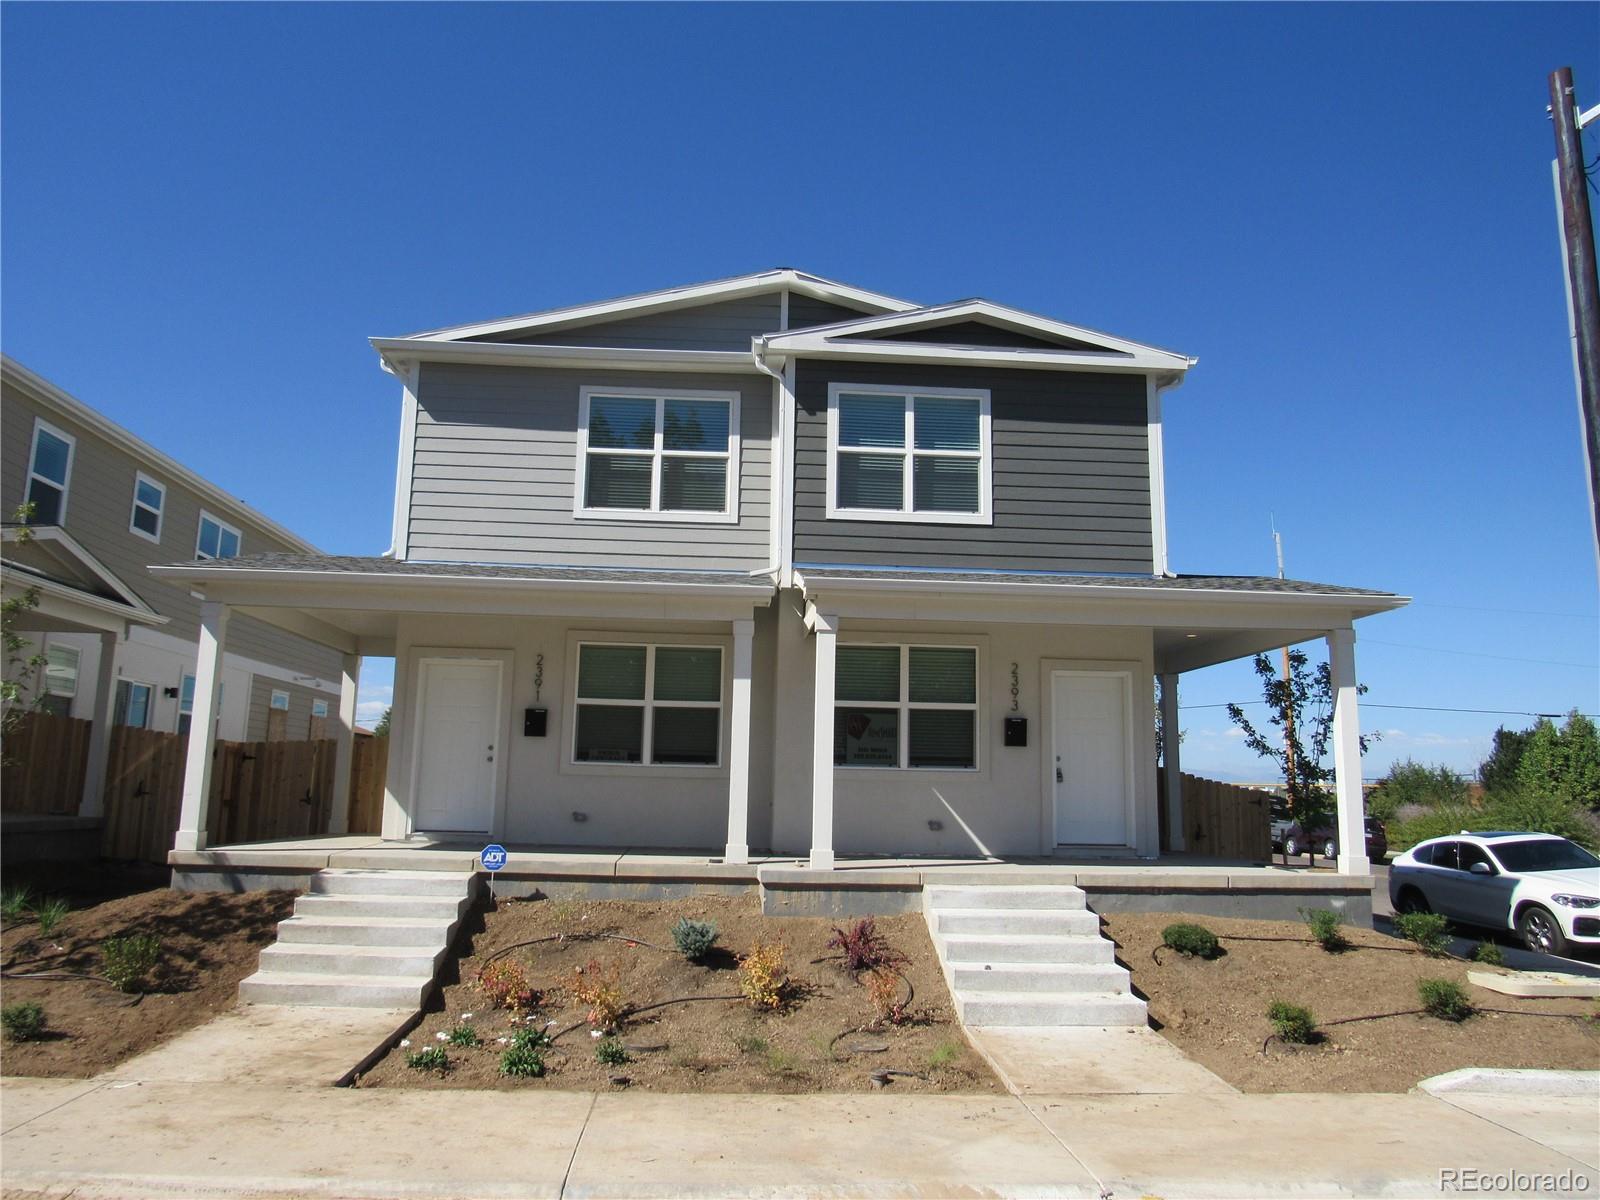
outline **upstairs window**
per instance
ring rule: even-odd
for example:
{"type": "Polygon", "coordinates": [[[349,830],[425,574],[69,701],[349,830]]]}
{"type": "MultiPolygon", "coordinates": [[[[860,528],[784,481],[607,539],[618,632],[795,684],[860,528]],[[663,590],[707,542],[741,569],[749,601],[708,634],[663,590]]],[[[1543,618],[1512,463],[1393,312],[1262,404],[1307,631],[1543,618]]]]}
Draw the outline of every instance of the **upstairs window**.
{"type": "Polygon", "coordinates": [[[845,519],[987,524],[991,522],[990,482],[992,454],[989,392],[982,390],[905,389],[838,384],[830,385],[827,429],[829,466],[827,517],[845,519]]]}
{"type": "Polygon", "coordinates": [[[30,523],[45,525],[59,525],[64,522],[68,489],[75,448],[75,438],[41,420],[36,420],[32,442],[26,500],[34,506],[30,523]]]}
{"type": "Polygon", "coordinates": [[[237,556],[241,548],[241,535],[238,529],[214,517],[202,509],[200,519],[195,556],[197,560],[225,559],[237,556]]]}
{"type": "Polygon", "coordinates": [[[129,531],[159,544],[160,539],[166,487],[140,472],[136,472],[129,531]]]}
{"type": "Polygon", "coordinates": [[[716,766],[719,759],[723,698],[722,650],[714,646],[579,644],[573,758],[574,763],[682,765],[716,766]]]}
{"type": "Polygon", "coordinates": [[[594,518],[730,522],[737,519],[738,454],[738,395],[734,393],[585,388],[580,392],[576,516],[594,518]]]}
{"type": "Polygon", "coordinates": [[[849,644],[836,647],[834,761],[836,766],[970,770],[977,768],[977,651],[975,647],[849,644]]]}

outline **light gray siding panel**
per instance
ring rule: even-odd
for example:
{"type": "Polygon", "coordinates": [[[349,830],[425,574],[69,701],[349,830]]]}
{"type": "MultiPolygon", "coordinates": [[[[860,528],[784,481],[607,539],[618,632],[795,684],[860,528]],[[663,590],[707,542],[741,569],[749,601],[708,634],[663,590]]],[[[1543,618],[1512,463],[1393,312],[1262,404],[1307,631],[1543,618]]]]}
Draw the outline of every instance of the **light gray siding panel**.
{"type": "Polygon", "coordinates": [[[329,704],[329,718],[336,718],[338,714],[338,695],[317,691],[297,684],[255,674],[251,679],[251,687],[247,713],[245,737],[247,741],[265,741],[267,736],[271,694],[274,690],[289,692],[289,707],[286,718],[284,741],[303,741],[309,739],[312,716],[312,702],[317,699],[327,700],[329,704]]]}
{"type": "MultiPolygon", "coordinates": [[[[146,568],[193,558],[202,507],[241,530],[243,554],[297,550],[260,526],[206,503],[200,496],[87,427],[39,405],[21,391],[6,385],[0,393],[0,509],[8,520],[22,499],[35,418],[40,417],[77,439],[69,484],[65,529],[155,610],[170,620],[158,631],[190,643],[198,639],[199,606],[186,585],[175,585],[151,575],[146,568]],[[129,532],[135,473],[140,470],[167,488],[159,544],[129,532]]],[[[241,615],[229,621],[228,651],[299,672],[337,681],[341,662],[340,654],[241,615]]]]}
{"type": "Polygon", "coordinates": [[[794,559],[799,563],[905,567],[1072,571],[1147,572],[1153,568],[1145,380],[1142,376],[1102,373],[930,367],[890,364],[801,362],[797,375],[794,559]],[[829,385],[833,381],[891,386],[989,388],[993,434],[992,526],[826,519],[826,414],[829,385]]]}
{"type": "Polygon", "coordinates": [[[770,503],[772,380],[762,375],[659,373],[425,364],[420,382],[409,523],[409,557],[424,560],[569,565],[755,569],[767,565],[770,503]],[[739,392],[740,458],[738,522],[730,524],[659,521],[578,519],[572,511],[577,488],[576,437],[580,390],[585,387],[653,387],[739,392]]]}
{"type": "Polygon", "coordinates": [[[780,320],[780,300],[777,291],[761,295],[725,301],[522,336],[495,335],[474,340],[527,344],[703,350],[749,350],[753,337],[778,331],[780,320]]]}

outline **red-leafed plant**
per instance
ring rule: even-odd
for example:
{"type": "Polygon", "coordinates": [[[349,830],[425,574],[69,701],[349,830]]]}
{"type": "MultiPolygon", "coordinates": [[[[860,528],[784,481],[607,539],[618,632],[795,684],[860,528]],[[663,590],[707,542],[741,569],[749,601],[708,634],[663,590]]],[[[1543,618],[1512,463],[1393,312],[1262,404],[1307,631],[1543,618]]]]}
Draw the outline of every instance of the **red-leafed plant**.
{"type": "Polygon", "coordinates": [[[508,958],[502,958],[488,964],[478,974],[478,986],[491,1004],[521,1015],[539,1006],[540,994],[530,986],[525,971],[518,963],[508,958]]]}
{"type": "Polygon", "coordinates": [[[881,967],[892,967],[905,962],[904,956],[890,946],[884,936],[878,932],[873,918],[867,917],[851,923],[842,929],[836,926],[826,948],[840,950],[844,954],[847,968],[852,971],[871,970],[881,967]]]}

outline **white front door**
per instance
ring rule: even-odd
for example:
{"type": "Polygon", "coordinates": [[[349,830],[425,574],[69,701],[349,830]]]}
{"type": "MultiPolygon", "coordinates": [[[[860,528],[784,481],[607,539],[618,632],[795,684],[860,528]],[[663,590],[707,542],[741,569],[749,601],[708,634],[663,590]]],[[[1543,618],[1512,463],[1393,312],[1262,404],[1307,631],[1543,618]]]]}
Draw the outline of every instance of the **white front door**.
{"type": "Polygon", "coordinates": [[[492,829],[496,794],[496,757],[500,752],[500,723],[501,664],[496,661],[453,659],[424,659],[419,666],[419,711],[414,773],[415,827],[418,831],[487,833],[492,829]]]}
{"type": "Polygon", "coordinates": [[[1131,678],[1122,672],[1057,671],[1052,673],[1053,752],[1055,840],[1058,845],[1091,846],[1126,846],[1130,843],[1129,825],[1132,777],[1129,717],[1131,678]]]}

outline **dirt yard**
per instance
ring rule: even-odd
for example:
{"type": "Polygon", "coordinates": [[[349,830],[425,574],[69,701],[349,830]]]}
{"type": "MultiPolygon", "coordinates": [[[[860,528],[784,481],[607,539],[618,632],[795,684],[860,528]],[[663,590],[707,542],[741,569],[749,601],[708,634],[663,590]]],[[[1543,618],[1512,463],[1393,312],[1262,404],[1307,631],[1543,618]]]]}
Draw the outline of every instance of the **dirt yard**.
{"type": "Polygon", "coordinates": [[[33,1000],[43,1006],[47,1027],[38,1041],[0,1043],[0,1072],[9,1075],[89,1077],[206,1021],[235,1004],[239,980],[256,970],[260,950],[274,939],[276,923],[290,915],[295,897],[289,892],[257,892],[239,895],[177,893],[163,887],[150,888],[147,876],[130,879],[115,869],[74,863],[69,873],[7,872],[7,890],[27,880],[37,894],[66,898],[75,907],[44,937],[32,917],[6,923],[0,934],[0,958],[5,1006],[33,1000]],[[145,993],[126,994],[97,979],[31,979],[18,976],[35,973],[99,974],[103,970],[99,947],[104,938],[148,933],[160,939],[162,953],[145,993]],[[140,889],[116,896],[119,882],[140,889]]]}
{"type": "Polygon", "coordinates": [[[966,1042],[957,1023],[921,916],[877,918],[878,929],[907,960],[901,969],[913,992],[905,1024],[871,1028],[874,1014],[865,989],[826,945],[835,920],[764,917],[755,899],[703,897],[673,902],[508,901],[485,915],[458,972],[409,1038],[359,1082],[364,1087],[535,1088],[582,1090],[628,1086],[662,1092],[836,1092],[873,1090],[872,1071],[890,1069],[888,1088],[895,1092],[998,1092],[1004,1089],[966,1042]],[[500,949],[559,934],[564,937],[510,950],[543,1001],[523,1024],[548,1029],[557,1039],[543,1054],[548,1072],[541,1078],[507,1078],[499,1064],[518,1019],[489,1005],[476,983],[480,967],[500,949]],[[593,964],[620,980],[625,1004],[643,1006],[683,996],[698,999],[656,1007],[624,1020],[617,1034],[629,1061],[611,1065],[598,1063],[586,1007],[571,994],[580,967],[592,978],[593,964]],[[776,1011],[756,1011],[739,996],[738,959],[757,942],[783,942],[790,982],[783,1005],[776,1011]],[[688,962],[675,950],[669,928],[681,916],[716,923],[717,948],[700,964],[688,962]],[[443,1072],[407,1068],[408,1054],[442,1045],[450,1063],[443,1072]],[[471,1024],[483,1041],[477,1048],[448,1045],[437,1037],[460,1024],[471,1024]]]}
{"type": "Polygon", "coordinates": [[[1104,922],[1138,991],[1148,999],[1151,1020],[1169,1040],[1240,1089],[1250,1092],[1396,1092],[1408,1090],[1423,1078],[1464,1067],[1600,1069],[1600,1003],[1567,999],[1519,1000],[1467,984],[1469,964],[1452,958],[1431,958],[1407,943],[1369,929],[1345,929],[1351,949],[1331,954],[1309,939],[1305,924],[1163,914],[1108,914],[1104,922]],[[1319,1044],[1291,1048],[1274,1039],[1263,1054],[1261,1046],[1272,1030],[1265,1013],[1270,1002],[1281,999],[1310,1008],[1319,1022],[1418,1009],[1417,981],[1427,978],[1451,979],[1466,988],[1471,1004],[1484,1010],[1458,1024],[1418,1014],[1328,1026],[1319,1044]],[[1211,961],[1186,958],[1165,947],[1152,959],[1163,928],[1176,921],[1196,921],[1218,934],[1225,954],[1211,961]]]}

